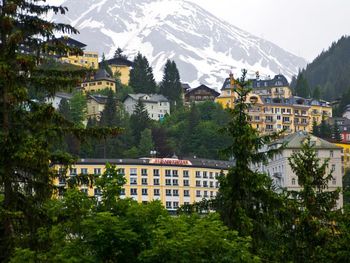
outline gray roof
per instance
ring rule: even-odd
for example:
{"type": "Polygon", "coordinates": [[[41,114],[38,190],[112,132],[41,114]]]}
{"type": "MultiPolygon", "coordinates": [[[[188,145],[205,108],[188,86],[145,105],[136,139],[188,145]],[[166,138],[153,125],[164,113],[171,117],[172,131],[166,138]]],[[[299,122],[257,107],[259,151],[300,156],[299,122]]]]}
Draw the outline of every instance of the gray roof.
{"type": "MultiPolygon", "coordinates": [[[[251,82],[251,87],[254,89],[266,88],[279,87],[289,87],[289,83],[285,76],[278,74],[272,79],[260,80],[262,79],[252,79],[248,80],[251,82]]],[[[222,87],[222,91],[224,89],[229,89],[230,87],[230,78],[226,78],[222,87]]]]}
{"type": "Polygon", "coordinates": [[[201,85],[195,88],[193,88],[186,90],[186,95],[187,95],[198,90],[203,89],[207,90],[212,93],[213,96],[217,97],[221,94],[220,93],[213,89],[203,84],[201,84],[201,85]]]}
{"type": "MultiPolygon", "coordinates": [[[[107,60],[104,61],[109,65],[126,66],[132,67],[133,66],[133,62],[131,61],[126,58],[120,57],[116,58],[114,58],[107,60]]],[[[100,67],[102,64],[102,60],[100,63],[100,67]]]]}
{"type": "Polygon", "coordinates": [[[55,97],[57,97],[63,99],[63,98],[67,100],[70,100],[73,96],[73,94],[69,93],[61,92],[57,92],[56,94],[55,92],[55,97]]]}
{"type": "Polygon", "coordinates": [[[169,102],[169,100],[167,98],[160,94],[145,94],[140,93],[136,94],[128,94],[128,95],[124,101],[128,98],[130,97],[132,99],[137,101],[140,100],[143,102],[151,102],[155,103],[162,102],[169,102]],[[149,96],[149,99],[146,99],[143,97],[148,96],[149,96]]]}
{"type": "Polygon", "coordinates": [[[105,69],[102,68],[98,70],[94,75],[94,80],[108,80],[115,81],[108,73],[105,69]]]}
{"type": "MultiPolygon", "coordinates": [[[[182,159],[190,161],[192,165],[178,164],[168,164],[150,163],[151,158],[143,158],[141,159],[81,159],[76,162],[76,164],[90,164],[103,165],[107,163],[114,164],[118,167],[118,164],[129,165],[140,165],[145,164],[143,165],[160,166],[167,166],[188,167],[208,168],[219,169],[228,169],[233,166],[234,163],[230,161],[213,160],[196,158],[188,158],[182,159]]],[[[170,161],[170,158],[166,159],[170,161]]],[[[174,160],[179,160],[177,159],[171,159],[174,160]]]]}
{"type": "Polygon", "coordinates": [[[310,136],[312,142],[315,142],[314,147],[316,149],[336,149],[340,150],[341,148],[332,143],[308,133],[303,131],[299,131],[292,134],[288,135],[283,138],[278,140],[271,144],[285,144],[285,148],[288,149],[299,149],[301,148],[303,143],[308,136],[310,136]]]}

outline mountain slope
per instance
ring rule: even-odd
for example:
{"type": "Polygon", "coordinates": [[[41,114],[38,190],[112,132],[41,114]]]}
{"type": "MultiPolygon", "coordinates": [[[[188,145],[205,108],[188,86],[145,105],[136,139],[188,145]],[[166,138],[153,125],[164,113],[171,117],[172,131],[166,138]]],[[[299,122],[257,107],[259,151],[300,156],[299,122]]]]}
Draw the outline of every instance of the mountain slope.
{"type": "Polygon", "coordinates": [[[105,53],[107,58],[112,56],[114,51],[118,46],[124,49],[126,54],[132,59],[138,51],[144,54],[149,60],[154,69],[156,80],[161,80],[163,68],[167,58],[174,59],[178,66],[183,82],[189,82],[195,85],[201,83],[217,88],[221,86],[223,80],[231,69],[235,73],[240,74],[241,68],[247,68],[253,73],[258,70],[261,75],[272,75],[280,72],[290,78],[292,75],[296,74],[299,68],[307,65],[305,60],[285,51],[274,44],[252,35],[226,22],[219,19],[193,3],[180,0],[86,0],[82,1],[68,0],[62,4],[70,8],[67,16],[58,18],[59,21],[69,23],[76,27],[82,34],[73,37],[87,44],[89,49],[105,53]]]}
{"type": "Polygon", "coordinates": [[[329,100],[336,99],[350,89],[350,37],[346,37],[344,36],[336,42],[334,42],[328,50],[322,52],[312,63],[308,64],[302,72],[308,83],[311,90],[311,93],[318,85],[322,98],[329,100]]]}

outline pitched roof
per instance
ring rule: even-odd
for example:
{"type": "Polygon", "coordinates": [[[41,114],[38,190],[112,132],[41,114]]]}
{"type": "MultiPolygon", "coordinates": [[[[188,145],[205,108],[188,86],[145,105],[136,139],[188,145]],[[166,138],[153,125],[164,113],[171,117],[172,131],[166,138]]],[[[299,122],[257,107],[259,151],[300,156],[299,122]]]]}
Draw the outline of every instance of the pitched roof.
{"type": "Polygon", "coordinates": [[[87,47],[85,46],[87,45],[74,39],[66,36],[64,36],[57,39],[57,40],[61,41],[67,45],[68,46],[76,47],[81,48],[87,47]]]}
{"type": "Polygon", "coordinates": [[[218,95],[219,97],[220,93],[213,89],[203,84],[201,84],[201,85],[195,88],[192,88],[186,91],[186,95],[190,94],[191,93],[197,91],[195,90],[203,89],[207,90],[213,94],[213,95],[217,97],[218,95]]]}
{"type": "Polygon", "coordinates": [[[283,138],[278,140],[271,144],[285,144],[285,148],[288,149],[299,149],[303,146],[302,145],[307,138],[309,135],[311,139],[311,142],[314,142],[314,148],[317,149],[341,149],[341,147],[336,146],[336,145],[325,140],[308,133],[304,131],[299,131],[292,134],[288,135],[283,138]]]}
{"type": "Polygon", "coordinates": [[[67,100],[70,100],[73,96],[74,95],[70,93],[60,92],[56,92],[55,94],[55,98],[56,97],[63,99],[63,98],[67,100]]]}
{"type": "MultiPolygon", "coordinates": [[[[119,58],[114,58],[107,60],[104,61],[109,65],[126,66],[132,67],[133,66],[133,62],[131,62],[131,61],[127,59],[122,57],[117,57],[119,58]]],[[[102,63],[101,61],[100,64],[102,63]]]]}
{"type": "Polygon", "coordinates": [[[191,89],[191,86],[187,83],[181,83],[182,88],[184,92],[185,92],[191,89]]]}
{"type": "MultiPolygon", "coordinates": [[[[254,89],[270,88],[275,87],[289,87],[289,83],[285,76],[278,74],[279,75],[275,75],[273,79],[268,79],[264,80],[260,79],[249,79],[249,80],[251,83],[251,87],[254,89]]],[[[230,87],[230,78],[226,78],[221,89],[223,90],[225,89],[229,89],[230,87]]]]}
{"type": "Polygon", "coordinates": [[[140,100],[143,102],[150,102],[154,103],[161,102],[169,102],[169,100],[167,98],[160,94],[145,94],[139,93],[137,94],[128,94],[128,95],[124,100],[124,102],[127,98],[131,97],[130,98],[136,101],[140,100]],[[146,96],[150,97],[147,99],[145,99],[145,95],[146,96]]]}

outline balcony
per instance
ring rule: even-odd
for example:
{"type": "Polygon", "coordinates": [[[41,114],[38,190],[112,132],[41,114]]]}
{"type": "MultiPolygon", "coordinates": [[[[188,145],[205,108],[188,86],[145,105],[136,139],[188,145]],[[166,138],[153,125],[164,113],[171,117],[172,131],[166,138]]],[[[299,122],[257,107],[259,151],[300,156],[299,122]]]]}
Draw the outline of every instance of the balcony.
{"type": "Polygon", "coordinates": [[[266,118],[265,121],[265,123],[276,123],[276,120],[274,119],[270,119],[266,118]]]}
{"type": "Polygon", "coordinates": [[[285,124],[290,124],[293,122],[290,120],[282,120],[282,123],[285,124]]]}

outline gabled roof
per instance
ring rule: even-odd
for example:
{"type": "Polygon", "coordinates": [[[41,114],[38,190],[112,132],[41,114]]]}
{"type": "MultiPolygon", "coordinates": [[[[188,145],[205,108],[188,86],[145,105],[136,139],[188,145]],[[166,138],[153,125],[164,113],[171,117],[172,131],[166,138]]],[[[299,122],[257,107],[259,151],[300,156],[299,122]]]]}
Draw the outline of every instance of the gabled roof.
{"type": "Polygon", "coordinates": [[[109,97],[102,95],[96,94],[94,95],[88,95],[88,99],[92,99],[93,100],[100,104],[106,104],[107,102],[107,98],[109,97]]]}
{"type": "Polygon", "coordinates": [[[191,89],[191,86],[187,83],[181,83],[182,88],[184,92],[185,92],[191,89]]]}
{"type": "Polygon", "coordinates": [[[314,143],[314,148],[317,149],[341,149],[341,147],[336,146],[336,145],[325,140],[308,133],[304,131],[298,131],[274,142],[274,143],[271,144],[285,144],[285,149],[299,149],[303,146],[302,145],[309,135],[311,139],[312,140],[310,141],[314,143]]]}
{"type": "Polygon", "coordinates": [[[201,84],[201,85],[195,88],[190,88],[192,89],[187,90],[185,95],[191,94],[192,93],[198,90],[203,89],[208,91],[212,93],[213,95],[213,96],[217,97],[221,94],[215,90],[210,88],[207,86],[203,84],[201,84]]]}
{"type": "MultiPolygon", "coordinates": [[[[119,58],[114,58],[107,60],[104,61],[109,65],[123,66],[127,66],[131,67],[133,66],[133,62],[131,62],[131,61],[127,59],[122,57],[117,57],[119,58]]],[[[100,66],[101,64],[103,62],[100,62],[100,66]]]]}
{"type": "Polygon", "coordinates": [[[100,80],[105,79],[115,81],[108,73],[105,69],[101,68],[94,74],[94,79],[96,80],[100,80]]]}
{"type": "Polygon", "coordinates": [[[70,100],[73,96],[73,94],[69,93],[61,92],[57,92],[56,94],[55,92],[55,97],[57,97],[63,99],[70,100]]]}
{"type": "Polygon", "coordinates": [[[128,95],[124,100],[124,101],[128,99],[129,98],[136,101],[140,100],[143,102],[151,102],[155,103],[160,102],[169,102],[169,100],[167,98],[160,94],[144,94],[141,93],[137,94],[128,94],[128,95]],[[148,98],[149,99],[145,99],[146,95],[148,98]]]}

